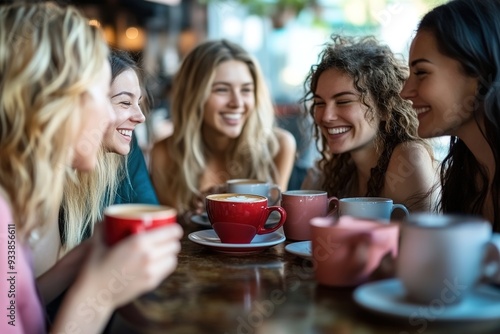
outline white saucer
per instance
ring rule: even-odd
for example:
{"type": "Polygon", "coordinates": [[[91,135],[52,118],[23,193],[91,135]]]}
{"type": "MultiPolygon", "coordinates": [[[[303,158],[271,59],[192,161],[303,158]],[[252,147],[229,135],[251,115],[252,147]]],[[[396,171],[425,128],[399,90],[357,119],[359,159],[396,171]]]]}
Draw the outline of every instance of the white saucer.
{"type": "Polygon", "coordinates": [[[206,227],[211,227],[211,225],[207,215],[205,214],[196,215],[192,215],[190,219],[192,223],[193,223],[206,227]]]}
{"type": "Polygon", "coordinates": [[[456,304],[447,305],[443,302],[437,300],[427,304],[415,304],[406,300],[404,288],[400,280],[396,279],[389,279],[365,284],[357,288],[353,294],[354,300],[361,306],[373,312],[379,313],[412,319],[424,319],[432,317],[436,321],[466,321],[489,320],[500,318],[500,290],[487,285],[481,285],[469,292],[463,300],[456,304]]]}
{"type": "Polygon", "coordinates": [[[240,255],[251,254],[260,252],[268,248],[276,245],[285,241],[286,237],[282,233],[276,232],[260,235],[256,235],[250,244],[237,244],[221,243],[219,238],[213,229],[204,230],[193,232],[188,235],[188,239],[196,243],[207,247],[215,251],[229,254],[240,255]]]}
{"type": "Polygon", "coordinates": [[[312,248],[311,241],[300,241],[302,242],[297,242],[291,243],[285,246],[285,250],[288,252],[303,258],[307,259],[311,259],[312,255],[312,248]]]}
{"type": "MultiPolygon", "coordinates": [[[[195,224],[199,225],[203,227],[211,228],[211,224],[206,213],[198,215],[193,215],[190,217],[190,221],[195,224]]],[[[271,214],[266,222],[265,226],[273,225],[279,222],[280,218],[279,214],[276,216],[271,213],[271,214]]]]}

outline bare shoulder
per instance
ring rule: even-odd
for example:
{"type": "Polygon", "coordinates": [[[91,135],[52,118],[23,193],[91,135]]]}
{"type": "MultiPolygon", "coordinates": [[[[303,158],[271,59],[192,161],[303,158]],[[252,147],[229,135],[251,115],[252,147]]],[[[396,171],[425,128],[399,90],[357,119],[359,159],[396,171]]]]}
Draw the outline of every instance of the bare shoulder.
{"type": "Polygon", "coordinates": [[[296,143],[295,138],[289,131],[282,128],[276,127],[274,131],[277,137],[278,141],[280,145],[280,150],[291,151],[295,152],[296,148],[296,143]]]}
{"type": "Polygon", "coordinates": [[[426,146],[422,143],[414,141],[410,142],[404,143],[397,145],[392,154],[388,169],[397,168],[403,165],[409,168],[415,169],[416,168],[433,168],[433,159],[431,154],[426,146]]]}

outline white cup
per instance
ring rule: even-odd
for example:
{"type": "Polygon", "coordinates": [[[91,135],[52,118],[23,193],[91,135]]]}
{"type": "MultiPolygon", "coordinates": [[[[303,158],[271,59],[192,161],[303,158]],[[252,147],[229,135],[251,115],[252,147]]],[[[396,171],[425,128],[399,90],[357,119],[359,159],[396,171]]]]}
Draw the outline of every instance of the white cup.
{"type": "Polygon", "coordinates": [[[268,198],[268,205],[276,205],[280,201],[281,197],[281,192],[278,185],[268,182],[255,179],[231,179],[226,181],[227,191],[229,193],[246,194],[250,194],[255,195],[264,196],[268,198]]]}
{"type": "Polygon", "coordinates": [[[492,240],[492,225],[487,221],[475,216],[421,214],[411,214],[406,222],[402,223],[400,249],[397,265],[397,275],[405,288],[407,296],[410,300],[422,303],[430,303],[436,301],[446,304],[451,304],[460,301],[480,280],[486,276],[491,279],[500,275],[498,271],[499,260],[494,257],[487,258],[487,250],[492,247],[498,252],[498,246],[492,240]]]}
{"type": "Polygon", "coordinates": [[[375,197],[352,197],[348,198],[343,198],[338,200],[338,212],[339,216],[352,216],[358,218],[380,220],[389,222],[393,210],[399,209],[403,211],[406,217],[408,217],[409,213],[406,207],[401,204],[393,204],[393,200],[389,198],[375,197]]]}

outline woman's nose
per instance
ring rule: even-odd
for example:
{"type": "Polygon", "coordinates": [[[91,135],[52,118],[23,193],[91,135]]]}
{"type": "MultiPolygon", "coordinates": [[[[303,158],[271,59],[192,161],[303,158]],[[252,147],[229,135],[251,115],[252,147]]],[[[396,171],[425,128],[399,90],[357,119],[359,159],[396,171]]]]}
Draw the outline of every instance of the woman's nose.
{"type": "Polygon", "coordinates": [[[415,91],[414,86],[410,77],[405,83],[401,92],[400,95],[403,99],[409,100],[411,98],[415,96],[415,91]]]}
{"type": "Polygon", "coordinates": [[[145,117],[140,106],[138,105],[137,105],[134,110],[134,112],[131,118],[131,121],[138,123],[142,123],[145,122],[145,117]]]}
{"type": "Polygon", "coordinates": [[[233,107],[239,107],[243,105],[243,99],[240,93],[235,91],[233,91],[231,95],[230,104],[233,107]]]}

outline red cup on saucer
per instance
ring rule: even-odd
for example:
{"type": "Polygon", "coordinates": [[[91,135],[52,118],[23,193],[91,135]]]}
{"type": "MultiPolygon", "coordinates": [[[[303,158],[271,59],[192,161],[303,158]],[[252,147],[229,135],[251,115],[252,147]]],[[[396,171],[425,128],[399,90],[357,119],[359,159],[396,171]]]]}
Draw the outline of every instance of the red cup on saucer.
{"type": "Polygon", "coordinates": [[[215,194],[206,196],[206,209],[211,225],[219,237],[222,243],[245,244],[250,243],[256,234],[265,234],[274,232],[282,226],[286,219],[286,212],[282,207],[276,206],[268,206],[267,198],[264,196],[248,194],[226,193],[224,194],[215,194]],[[274,226],[268,229],[264,226],[270,214],[276,210],[280,215],[280,221],[274,226]]]}
{"type": "Polygon", "coordinates": [[[177,222],[177,211],[171,207],[165,206],[145,204],[116,204],[106,208],[104,212],[104,230],[105,240],[108,245],[112,245],[124,238],[132,234],[140,233],[142,231],[151,229],[177,222]]]}

